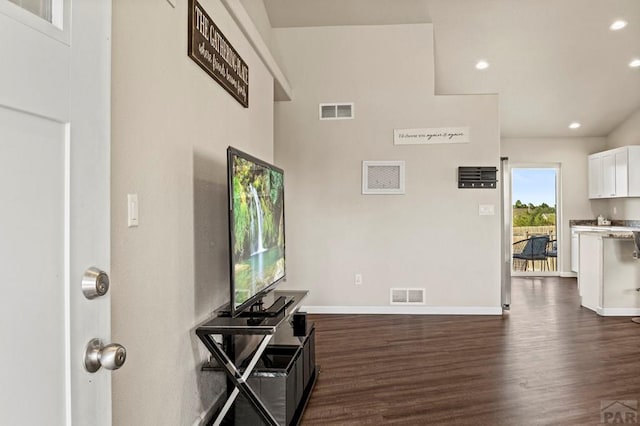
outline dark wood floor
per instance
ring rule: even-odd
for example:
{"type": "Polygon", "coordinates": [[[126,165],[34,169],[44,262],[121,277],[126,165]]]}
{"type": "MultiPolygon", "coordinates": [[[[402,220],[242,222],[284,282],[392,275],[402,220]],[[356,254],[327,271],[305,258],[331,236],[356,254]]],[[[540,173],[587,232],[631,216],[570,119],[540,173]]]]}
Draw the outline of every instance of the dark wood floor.
{"type": "Polygon", "coordinates": [[[579,306],[575,279],[548,278],[544,279],[513,278],[512,312],[504,316],[314,315],[317,334],[316,356],[321,372],[302,422],[303,426],[320,425],[375,425],[392,424],[415,425],[435,424],[504,425],[595,425],[601,422],[601,401],[640,400],[640,326],[625,318],[603,318],[579,306]]]}

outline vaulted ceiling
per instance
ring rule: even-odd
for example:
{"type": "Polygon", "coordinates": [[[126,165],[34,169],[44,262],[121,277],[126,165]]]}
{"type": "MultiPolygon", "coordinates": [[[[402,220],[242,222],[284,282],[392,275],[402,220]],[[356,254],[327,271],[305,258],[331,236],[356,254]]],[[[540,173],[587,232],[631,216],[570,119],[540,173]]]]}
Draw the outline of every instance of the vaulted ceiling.
{"type": "Polygon", "coordinates": [[[500,95],[502,137],[539,137],[606,136],[632,113],[640,108],[640,67],[629,67],[630,61],[640,58],[640,0],[264,0],[272,27],[399,24],[433,22],[435,43],[435,89],[437,95],[496,93],[500,95]],[[618,31],[609,30],[610,25],[617,19],[624,19],[629,25],[618,31]],[[487,69],[479,70],[474,67],[480,59],[490,63],[487,69]],[[578,129],[569,129],[569,124],[574,121],[582,124],[578,129]]]}

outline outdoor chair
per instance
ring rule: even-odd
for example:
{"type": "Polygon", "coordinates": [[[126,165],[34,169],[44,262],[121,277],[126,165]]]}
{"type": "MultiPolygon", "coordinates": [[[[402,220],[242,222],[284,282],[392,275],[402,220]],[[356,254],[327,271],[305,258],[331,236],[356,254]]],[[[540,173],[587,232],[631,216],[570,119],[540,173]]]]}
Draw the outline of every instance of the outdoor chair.
{"type": "Polygon", "coordinates": [[[513,260],[514,268],[517,270],[527,271],[531,264],[531,270],[535,272],[535,261],[539,261],[540,263],[541,270],[548,269],[548,261],[547,246],[550,240],[548,235],[542,236],[533,236],[527,239],[513,243],[513,260]],[[517,269],[519,265],[521,269],[517,269]]]}
{"type": "Polygon", "coordinates": [[[554,240],[550,240],[547,244],[546,250],[546,254],[548,259],[551,259],[551,264],[554,266],[552,270],[556,271],[557,265],[557,240],[553,239],[554,240]]]}

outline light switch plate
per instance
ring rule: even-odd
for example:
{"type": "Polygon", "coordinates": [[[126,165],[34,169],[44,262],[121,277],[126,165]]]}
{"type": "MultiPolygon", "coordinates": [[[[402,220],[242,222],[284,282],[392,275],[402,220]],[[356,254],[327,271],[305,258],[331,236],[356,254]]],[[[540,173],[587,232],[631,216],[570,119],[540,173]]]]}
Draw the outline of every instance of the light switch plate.
{"type": "Polygon", "coordinates": [[[139,213],[138,198],[137,194],[127,194],[128,214],[128,227],[137,227],[139,223],[139,213]]]}
{"type": "Polygon", "coordinates": [[[495,215],[495,206],[491,204],[487,205],[488,204],[480,204],[479,207],[479,215],[482,216],[491,216],[495,215]]]}

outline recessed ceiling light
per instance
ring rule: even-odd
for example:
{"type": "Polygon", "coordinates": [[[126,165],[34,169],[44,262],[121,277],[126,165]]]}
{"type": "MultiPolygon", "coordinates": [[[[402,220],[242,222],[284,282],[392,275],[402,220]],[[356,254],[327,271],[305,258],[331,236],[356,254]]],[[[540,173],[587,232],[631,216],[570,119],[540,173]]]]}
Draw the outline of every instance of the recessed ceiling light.
{"type": "Polygon", "coordinates": [[[480,60],[475,64],[476,69],[481,70],[487,69],[489,67],[489,63],[488,62],[484,60],[480,60]]]}
{"type": "Polygon", "coordinates": [[[623,20],[615,20],[610,26],[610,30],[615,31],[625,28],[627,24],[627,22],[623,20]]]}
{"type": "Polygon", "coordinates": [[[582,126],[581,125],[579,122],[572,122],[569,126],[570,129],[577,129],[582,126]]]}
{"type": "Polygon", "coordinates": [[[629,64],[630,67],[635,68],[640,67],[640,59],[633,59],[629,64]]]}

